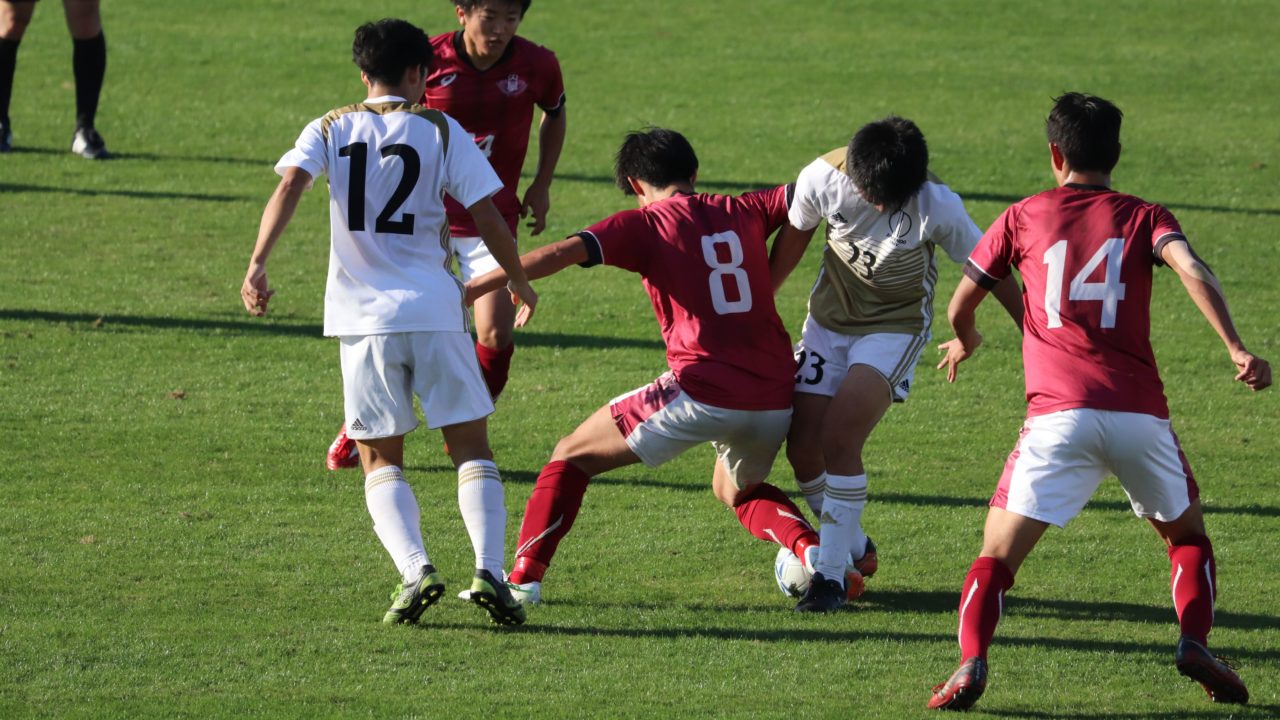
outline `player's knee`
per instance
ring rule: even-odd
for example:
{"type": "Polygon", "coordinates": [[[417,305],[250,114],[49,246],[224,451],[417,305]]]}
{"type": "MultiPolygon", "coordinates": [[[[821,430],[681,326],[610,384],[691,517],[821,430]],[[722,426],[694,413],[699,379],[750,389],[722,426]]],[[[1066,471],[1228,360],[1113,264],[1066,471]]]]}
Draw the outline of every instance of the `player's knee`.
{"type": "Polygon", "coordinates": [[[477,329],[477,341],[482,345],[493,350],[500,350],[505,348],[513,342],[513,332],[511,328],[496,326],[481,328],[477,329]]]}
{"type": "Polygon", "coordinates": [[[102,31],[98,2],[78,2],[65,4],[67,27],[72,37],[78,39],[87,39],[95,37],[102,31]]]}

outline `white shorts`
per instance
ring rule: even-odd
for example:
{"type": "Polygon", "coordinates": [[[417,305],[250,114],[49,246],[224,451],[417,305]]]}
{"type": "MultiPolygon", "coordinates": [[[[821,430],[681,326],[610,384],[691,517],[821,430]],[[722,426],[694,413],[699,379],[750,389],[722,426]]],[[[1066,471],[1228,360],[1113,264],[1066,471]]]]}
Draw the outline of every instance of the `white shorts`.
{"type": "Polygon", "coordinates": [[[483,418],[495,410],[476,358],[473,339],[467,332],[414,332],[379,335],[341,337],[340,357],[342,370],[347,434],[352,439],[361,440],[401,436],[415,429],[419,423],[413,407],[413,395],[418,395],[428,427],[433,429],[483,418]]]}
{"type": "Polygon", "coordinates": [[[499,264],[479,237],[452,237],[451,242],[453,254],[457,259],[460,277],[464,283],[498,268],[499,264]]]}
{"type": "Polygon", "coordinates": [[[616,424],[632,451],[649,467],[659,466],[700,443],[710,442],[736,487],[740,489],[762,482],[766,479],[790,425],[791,409],[767,410],[741,410],[721,408],[698,402],[687,395],[671,373],[666,373],[654,382],[611,401],[610,410],[616,424]]]}
{"type": "Polygon", "coordinates": [[[929,339],[929,334],[877,333],[865,335],[849,335],[832,331],[820,325],[810,315],[805,321],[800,342],[796,345],[795,354],[797,365],[795,392],[821,395],[833,397],[853,365],[865,365],[872,368],[885,378],[892,390],[892,401],[904,402],[908,396],[916,365],[929,339]]]}
{"type": "Polygon", "coordinates": [[[1166,522],[1178,519],[1198,496],[1198,487],[1169,420],[1145,414],[1079,408],[1031,417],[1024,423],[1018,443],[1010,455],[990,505],[1064,528],[1083,508],[1108,473],[1117,476],[1137,516],[1166,522]]]}

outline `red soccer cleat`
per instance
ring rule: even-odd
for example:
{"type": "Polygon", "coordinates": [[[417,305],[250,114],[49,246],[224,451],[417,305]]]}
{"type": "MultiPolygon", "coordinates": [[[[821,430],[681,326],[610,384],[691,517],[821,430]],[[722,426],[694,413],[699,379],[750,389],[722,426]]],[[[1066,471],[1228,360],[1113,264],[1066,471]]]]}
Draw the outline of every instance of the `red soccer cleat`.
{"type": "Polygon", "coordinates": [[[855,561],[853,565],[859,572],[863,578],[869,578],[873,576],[878,568],[878,558],[876,545],[869,536],[866,539],[863,557],[855,561]]]}
{"type": "Polygon", "coordinates": [[[1175,663],[1178,672],[1198,682],[1214,702],[1227,703],[1246,704],[1249,696],[1247,688],[1228,662],[1215,656],[1203,645],[1183,635],[1176,646],[1175,663]]]}
{"type": "Polygon", "coordinates": [[[359,453],[355,441],[349,438],[344,425],[329,448],[326,460],[326,467],[330,470],[359,467],[360,463],[359,453]]]}
{"type": "Polygon", "coordinates": [[[986,661],[979,657],[972,657],[964,662],[945,683],[937,685],[933,688],[933,694],[927,705],[928,709],[949,710],[966,710],[973,706],[985,690],[987,675],[986,661]]]}

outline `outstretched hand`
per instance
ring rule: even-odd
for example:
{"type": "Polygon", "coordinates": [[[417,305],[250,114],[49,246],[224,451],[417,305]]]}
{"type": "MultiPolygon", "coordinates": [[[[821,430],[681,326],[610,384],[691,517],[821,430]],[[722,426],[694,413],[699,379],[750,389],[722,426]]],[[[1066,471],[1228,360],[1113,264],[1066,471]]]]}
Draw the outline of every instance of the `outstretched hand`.
{"type": "Polygon", "coordinates": [[[949,383],[955,383],[957,376],[957,369],[959,364],[970,357],[983,340],[981,334],[975,332],[973,342],[968,346],[957,337],[939,345],[938,349],[944,353],[943,359],[936,367],[940,370],[946,367],[947,373],[947,379],[949,383]]]}
{"type": "Polygon", "coordinates": [[[1269,364],[1266,360],[1255,356],[1251,353],[1243,351],[1232,352],[1232,360],[1238,371],[1235,380],[1245,383],[1252,390],[1259,391],[1271,385],[1271,370],[1269,364]]]}
{"type": "Polygon", "coordinates": [[[507,284],[511,297],[512,304],[518,306],[514,327],[524,327],[532,317],[538,301],[538,295],[527,281],[519,283],[512,281],[507,284]]]}

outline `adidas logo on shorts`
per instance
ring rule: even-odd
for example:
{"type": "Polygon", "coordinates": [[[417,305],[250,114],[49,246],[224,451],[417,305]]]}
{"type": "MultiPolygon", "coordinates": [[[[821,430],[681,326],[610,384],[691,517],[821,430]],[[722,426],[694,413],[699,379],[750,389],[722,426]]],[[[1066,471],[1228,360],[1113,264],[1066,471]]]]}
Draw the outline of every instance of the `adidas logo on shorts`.
{"type": "Polygon", "coordinates": [[[366,431],[367,429],[357,417],[351,424],[349,430],[353,432],[366,431]]]}

